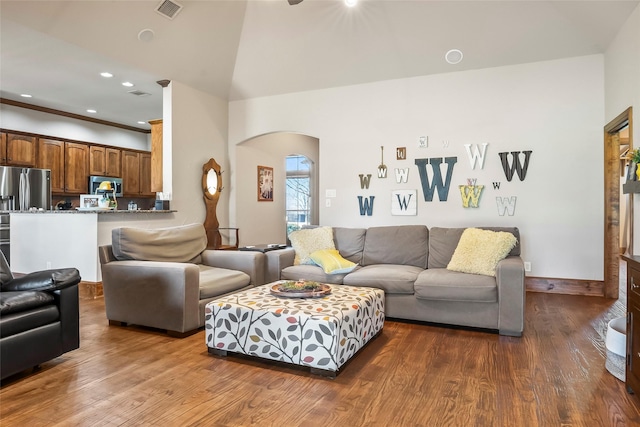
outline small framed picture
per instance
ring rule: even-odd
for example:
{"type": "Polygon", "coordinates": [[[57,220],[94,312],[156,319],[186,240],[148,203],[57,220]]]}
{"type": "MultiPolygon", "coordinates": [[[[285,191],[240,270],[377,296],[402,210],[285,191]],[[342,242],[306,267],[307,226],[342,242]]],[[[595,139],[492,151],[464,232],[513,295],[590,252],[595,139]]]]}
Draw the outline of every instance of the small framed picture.
{"type": "Polygon", "coordinates": [[[258,195],[258,201],[273,201],[273,168],[264,166],[257,166],[258,174],[257,173],[258,180],[257,185],[258,195]]]}
{"type": "Polygon", "coordinates": [[[80,207],[85,209],[98,208],[99,206],[99,199],[102,197],[99,195],[80,195],[80,207]]]}

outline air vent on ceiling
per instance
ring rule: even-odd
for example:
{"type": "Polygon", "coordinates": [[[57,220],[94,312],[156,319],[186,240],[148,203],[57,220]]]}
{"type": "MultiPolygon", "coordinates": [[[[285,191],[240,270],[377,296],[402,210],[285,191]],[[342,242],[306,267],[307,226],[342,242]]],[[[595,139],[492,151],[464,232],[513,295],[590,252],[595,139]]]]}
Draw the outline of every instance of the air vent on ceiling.
{"type": "Polygon", "coordinates": [[[182,10],[183,6],[176,2],[171,0],[162,0],[156,8],[156,12],[162,15],[171,20],[182,10]]]}
{"type": "Polygon", "coordinates": [[[129,93],[136,96],[142,97],[151,95],[152,94],[148,93],[138,90],[127,91],[129,93]]]}

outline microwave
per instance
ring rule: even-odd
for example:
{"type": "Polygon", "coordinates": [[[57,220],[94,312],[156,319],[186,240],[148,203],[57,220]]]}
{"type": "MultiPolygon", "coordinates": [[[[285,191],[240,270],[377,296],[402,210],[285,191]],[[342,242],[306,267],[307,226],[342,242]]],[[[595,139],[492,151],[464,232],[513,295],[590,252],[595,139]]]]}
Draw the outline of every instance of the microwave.
{"type": "Polygon", "coordinates": [[[109,181],[115,190],[115,197],[123,197],[123,182],[122,178],[107,177],[101,176],[89,176],[89,194],[95,194],[100,185],[104,181],[109,181]]]}

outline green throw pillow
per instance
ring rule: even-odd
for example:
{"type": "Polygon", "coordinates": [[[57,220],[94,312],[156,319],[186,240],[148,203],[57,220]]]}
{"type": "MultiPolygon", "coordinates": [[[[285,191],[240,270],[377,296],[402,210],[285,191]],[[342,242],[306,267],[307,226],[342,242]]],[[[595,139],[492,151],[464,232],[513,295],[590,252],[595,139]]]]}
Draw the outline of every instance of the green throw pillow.
{"type": "Polygon", "coordinates": [[[498,262],[505,258],[516,244],[517,240],[514,235],[508,232],[497,232],[473,228],[468,228],[463,232],[449,264],[446,269],[454,271],[491,276],[495,276],[498,262]]]}
{"type": "Polygon", "coordinates": [[[311,254],[310,258],[314,263],[323,268],[324,272],[327,274],[345,274],[354,270],[357,264],[343,258],[336,249],[317,250],[311,254]]]}

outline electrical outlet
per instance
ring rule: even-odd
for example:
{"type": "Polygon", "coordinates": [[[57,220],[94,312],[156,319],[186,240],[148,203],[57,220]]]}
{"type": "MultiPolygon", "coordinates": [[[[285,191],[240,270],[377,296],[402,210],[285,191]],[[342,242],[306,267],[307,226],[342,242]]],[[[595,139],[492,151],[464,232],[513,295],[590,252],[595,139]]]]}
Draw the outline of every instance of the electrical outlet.
{"type": "Polygon", "coordinates": [[[524,264],[524,268],[525,272],[530,272],[531,270],[531,262],[526,262],[525,260],[524,264]]]}
{"type": "Polygon", "coordinates": [[[327,207],[331,207],[331,199],[329,198],[327,198],[325,202],[325,206],[327,207]]]}
{"type": "Polygon", "coordinates": [[[51,269],[52,265],[50,261],[47,261],[46,264],[46,269],[51,269]]]}

